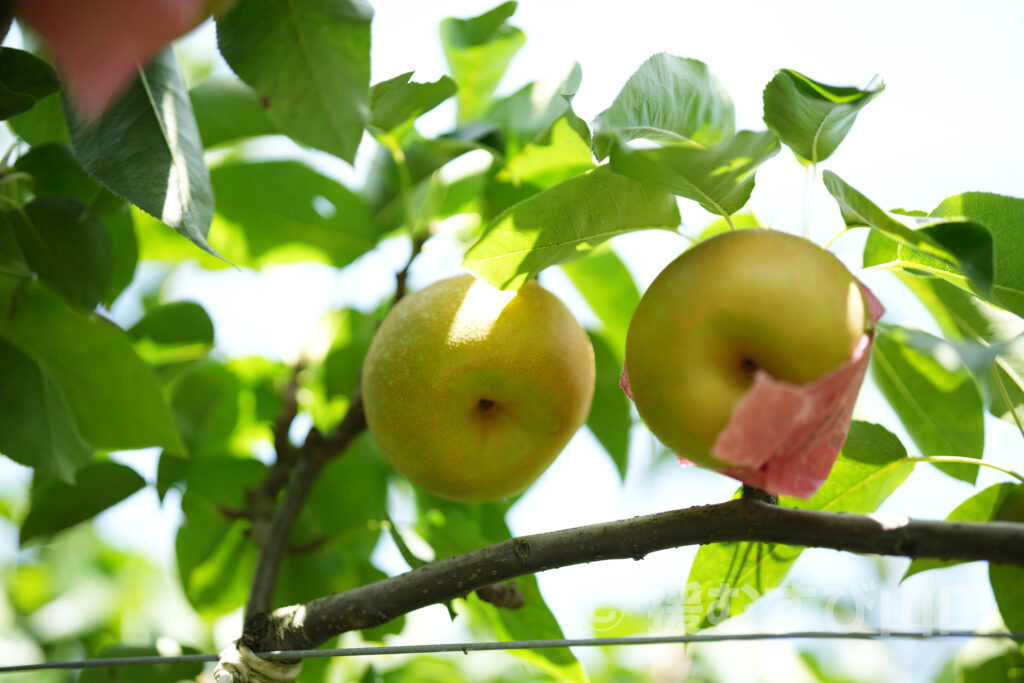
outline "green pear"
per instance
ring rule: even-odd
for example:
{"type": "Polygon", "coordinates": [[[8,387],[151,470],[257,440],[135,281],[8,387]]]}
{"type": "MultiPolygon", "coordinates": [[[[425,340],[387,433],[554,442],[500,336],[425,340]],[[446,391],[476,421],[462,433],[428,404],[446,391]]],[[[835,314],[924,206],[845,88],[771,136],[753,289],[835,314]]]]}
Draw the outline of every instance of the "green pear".
{"type": "Polygon", "coordinates": [[[712,456],[715,442],[729,422],[735,408],[752,385],[756,371],[763,370],[775,379],[801,386],[823,376],[847,362],[870,323],[867,304],[857,280],[833,254],[798,236],[773,230],[751,229],[722,234],[695,245],[670,263],[649,286],[633,315],[627,337],[625,369],[629,388],[638,411],[650,430],[668,447],[693,463],[713,468],[730,466],[712,456]]]}
{"type": "Polygon", "coordinates": [[[488,501],[507,497],[523,491],[547,469],[588,416],[596,374],[590,339],[564,304],[533,280],[516,292],[503,292],[467,274],[434,283],[400,301],[388,315],[375,336],[365,360],[362,381],[363,400],[369,429],[386,458],[401,474],[430,493],[457,501],[488,501]]]}

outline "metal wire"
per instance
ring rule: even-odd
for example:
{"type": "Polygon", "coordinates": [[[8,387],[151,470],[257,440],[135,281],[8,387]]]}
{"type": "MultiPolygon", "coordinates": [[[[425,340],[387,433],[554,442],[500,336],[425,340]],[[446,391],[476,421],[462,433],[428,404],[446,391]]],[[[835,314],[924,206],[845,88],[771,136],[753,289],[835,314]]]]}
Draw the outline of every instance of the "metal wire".
{"type": "MultiPolygon", "coordinates": [[[[259,654],[267,660],[292,660],[312,658],[417,654],[505,650],[619,646],[797,639],[838,640],[865,640],[910,639],[918,640],[975,638],[1004,639],[1024,643],[1024,632],[994,633],[981,633],[966,631],[932,632],[878,631],[843,632],[813,631],[799,631],[782,633],[703,634],[685,635],[531,640],[386,646],[374,646],[328,649],[273,651],[259,654]]],[[[171,664],[216,662],[220,658],[216,653],[172,656],[144,656],[86,659],[18,665],[0,666],[0,674],[30,671],[68,669],[107,668],[130,666],[150,666],[171,664]]]]}

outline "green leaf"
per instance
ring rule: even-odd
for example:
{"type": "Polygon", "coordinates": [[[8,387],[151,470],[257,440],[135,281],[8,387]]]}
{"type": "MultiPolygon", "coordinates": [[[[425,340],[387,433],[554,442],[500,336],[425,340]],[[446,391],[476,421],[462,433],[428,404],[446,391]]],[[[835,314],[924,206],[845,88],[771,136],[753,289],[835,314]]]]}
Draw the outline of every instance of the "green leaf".
{"type": "Polygon", "coordinates": [[[144,479],[129,467],[111,462],[101,462],[84,466],[77,470],[75,483],[71,484],[53,479],[37,472],[33,481],[30,509],[21,526],[20,543],[23,547],[34,538],[51,535],[87,520],[125,499],[145,486],[144,479]]]}
{"type": "MultiPolygon", "coordinates": [[[[918,298],[934,317],[945,336],[973,348],[973,355],[991,359],[979,368],[976,364],[966,363],[982,391],[982,395],[989,411],[995,416],[1013,422],[1015,410],[1018,417],[1024,415],[1024,344],[1020,344],[1020,336],[1024,331],[1024,322],[1015,315],[987,304],[971,294],[940,279],[902,274],[899,278],[918,298]]],[[[956,345],[964,358],[962,346],[956,345]]]]}
{"type": "Polygon", "coordinates": [[[582,78],[581,68],[577,62],[564,79],[529,83],[510,95],[494,102],[487,113],[487,121],[497,126],[497,135],[501,140],[495,144],[503,154],[509,164],[530,144],[535,143],[546,146],[550,144],[551,131],[557,122],[564,120],[567,126],[586,147],[584,155],[586,161],[592,167],[589,130],[584,123],[578,122],[571,108],[571,102],[579,88],[582,78]]]}
{"type": "Polygon", "coordinates": [[[129,205],[124,204],[116,210],[102,213],[100,218],[108,234],[111,247],[112,259],[110,276],[103,298],[103,303],[110,307],[118,297],[133,281],[139,258],[139,248],[136,236],[135,227],[129,205]]]}
{"type": "Polygon", "coordinates": [[[224,455],[231,435],[239,419],[239,405],[240,381],[228,368],[212,361],[199,361],[176,380],[171,390],[170,403],[176,417],[178,428],[189,453],[195,457],[224,455]]]}
{"type": "MultiPolygon", "coordinates": [[[[202,663],[179,662],[181,663],[161,663],[148,665],[144,668],[146,683],[177,683],[183,680],[196,680],[204,668],[202,663]]],[[[145,657],[157,656],[161,654],[155,646],[116,645],[111,647],[106,647],[93,657],[98,658],[145,657]]],[[[124,670],[116,666],[105,668],[95,668],[83,669],[77,683],[109,683],[118,679],[124,670]]],[[[200,654],[191,648],[182,648],[182,654],[200,654]]]]}
{"type": "Polygon", "coordinates": [[[518,203],[496,217],[480,239],[467,253],[464,267],[500,289],[516,289],[546,267],[567,260],[615,235],[640,229],[677,226],[679,222],[678,208],[672,196],[635,180],[613,173],[606,167],[600,167],[585,174],[569,179],[518,203]]]}
{"type": "Polygon", "coordinates": [[[411,71],[372,86],[369,95],[370,116],[368,125],[386,132],[390,131],[434,108],[453,95],[457,89],[455,82],[445,75],[436,81],[427,83],[410,82],[413,72],[411,71]]]}
{"type": "Polygon", "coordinates": [[[128,334],[136,340],[148,339],[161,344],[197,344],[212,345],[214,341],[214,330],[212,321],[206,311],[200,304],[189,301],[180,301],[164,304],[149,310],[137,323],[127,330],[128,334]]]}
{"type": "Polygon", "coordinates": [[[224,78],[210,78],[202,81],[188,91],[203,146],[208,149],[226,143],[259,136],[277,134],[278,130],[270,121],[257,93],[240,80],[224,78]]]}
{"type": "Polygon", "coordinates": [[[640,138],[663,143],[687,142],[699,147],[712,147],[731,137],[735,130],[734,107],[729,95],[703,62],[659,52],[643,63],[627,82],[610,107],[597,116],[595,123],[594,150],[599,160],[608,156],[615,142],[623,143],[640,138]]]}
{"type": "Polygon", "coordinates": [[[458,86],[457,99],[458,121],[463,122],[483,117],[493,94],[511,60],[525,42],[525,34],[519,29],[510,25],[506,21],[516,10],[517,2],[506,2],[483,14],[469,19],[447,18],[440,23],[440,34],[443,48],[450,72],[458,86]]]}
{"type": "Polygon", "coordinates": [[[80,123],[72,113],[67,116],[72,144],[79,161],[91,175],[114,194],[130,202],[174,229],[205,251],[217,256],[206,240],[213,213],[213,198],[208,171],[204,161],[202,144],[180,70],[173,51],[168,50],[153,59],[134,84],[98,122],[88,125],[80,123]]]}
{"type": "Polygon", "coordinates": [[[370,29],[372,10],[363,0],[311,0],[300,3],[282,3],[275,0],[237,0],[217,22],[220,53],[239,77],[257,91],[269,119],[279,130],[299,142],[333,154],[352,163],[368,117],[370,29]]]}
{"type": "Polygon", "coordinates": [[[184,448],[152,371],[134,352],[128,339],[120,329],[103,319],[75,311],[42,284],[0,275],[0,337],[37,362],[49,375],[60,389],[73,413],[80,433],[86,441],[101,449],[124,449],[160,446],[177,453],[183,453],[184,448]]]}
{"type": "MultiPolygon", "coordinates": [[[[1005,482],[990,486],[971,496],[958,505],[944,520],[951,522],[1024,521],[1024,485],[1005,482]]],[[[920,572],[963,564],[963,561],[919,558],[912,561],[903,575],[901,582],[920,572]]]]}
{"type": "Polygon", "coordinates": [[[324,359],[322,368],[324,385],[327,398],[333,398],[339,396],[351,396],[358,382],[361,366],[377,328],[378,320],[376,316],[362,313],[354,309],[345,309],[334,315],[337,327],[332,345],[324,359]]]}
{"type": "Polygon", "coordinates": [[[19,463],[42,471],[64,482],[73,483],[75,471],[91,457],[93,450],[81,437],[75,424],[74,417],[56,383],[38,364],[0,339],[0,367],[4,368],[0,376],[0,452],[19,463]]]}
{"type": "Polygon", "coordinates": [[[754,172],[759,165],[776,154],[779,149],[779,141],[772,132],[741,131],[731,138],[710,148],[687,145],[675,145],[652,149],[632,149],[617,142],[611,146],[611,167],[615,171],[697,202],[709,212],[725,216],[739,211],[748,201],[754,186],[754,172]]]}
{"type": "MultiPolygon", "coordinates": [[[[419,533],[434,549],[438,559],[479,548],[509,539],[511,534],[504,520],[510,501],[476,504],[452,503],[417,490],[417,501],[420,510],[418,528],[419,533]]],[[[525,599],[524,606],[515,610],[499,609],[476,599],[467,601],[468,607],[485,619],[499,639],[516,640],[564,638],[564,634],[540,593],[535,576],[527,575],[515,579],[525,599]]],[[[514,652],[532,664],[550,673],[560,680],[580,681],[584,680],[579,663],[568,648],[533,650],[521,650],[514,652]]]]}
{"type": "Polygon", "coordinates": [[[57,92],[37,101],[31,109],[23,113],[8,119],[8,125],[15,134],[30,145],[35,145],[50,142],[56,142],[70,144],[70,137],[64,111],[61,94],[57,92]]]}
{"type": "Polygon", "coordinates": [[[59,291],[70,301],[86,309],[92,309],[103,299],[111,274],[112,250],[109,236],[101,221],[87,213],[85,205],[73,198],[58,196],[40,196],[18,210],[9,211],[6,215],[29,266],[39,277],[59,291]]]}
{"type": "MultiPolygon", "coordinates": [[[[989,563],[989,581],[998,607],[1004,623],[1009,631],[1020,633],[1024,632],[1024,569],[1018,566],[1008,565],[1001,565],[989,563]]],[[[1024,522],[1024,516],[1014,521],[1024,522]]]]}
{"type": "Polygon", "coordinates": [[[77,199],[86,204],[92,203],[100,192],[100,187],[77,162],[68,146],[60,143],[44,143],[34,146],[18,159],[14,166],[16,170],[32,176],[32,192],[37,197],[45,195],[60,195],[77,199]]]}
{"type": "Polygon", "coordinates": [[[266,475],[267,467],[256,460],[228,459],[194,461],[191,466],[181,504],[184,521],[178,530],[175,545],[179,577],[186,597],[202,616],[218,616],[236,609],[246,601],[256,560],[256,549],[247,535],[248,523],[233,515],[247,508],[245,490],[261,482],[266,475]]]}
{"type": "Polygon", "coordinates": [[[32,277],[32,272],[27,263],[26,258],[17,240],[12,226],[3,213],[0,213],[0,275],[7,275],[22,278],[32,277]]]}
{"type": "Polygon", "coordinates": [[[611,248],[601,247],[584,256],[562,264],[562,268],[577,288],[601,323],[600,335],[608,342],[610,351],[620,366],[624,360],[626,337],[633,313],[640,300],[639,292],[631,274],[623,262],[611,248]]]}
{"type": "Polygon", "coordinates": [[[1019,683],[1024,666],[1024,657],[1019,644],[1008,640],[995,640],[987,638],[975,638],[968,642],[952,662],[950,678],[936,683],[1019,683]]]}
{"type": "MultiPolygon", "coordinates": [[[[988,300],[1024,318],[1024,258],[1020,257],[1019,244],[1020,225],[1024,224],[1024,199],[986,193],[970,192],[946,198],[929,216],[935,219],[953,219],[959,217],[982,224],[990,231],[994,246],[994,267],[995,277],[988,300]]],[[[981,287],[981,294],[986,295],[987,290],[981,287]]],[[[972,273],[965,268],[965,273],[970,277],[972,273]]]]}
{"type": "Polygon", "coordinates": [[[852,87],[830,86],[813,80],[793,70],[785,69],[778,71],[763,93],[765,124],[794,152],[802,164],[815,164],[828,158],[836,149],[851,129],[860,110],[881,93],[885,87],[881,80],[876,78],[863,90],[852,87]]]}
{"type": "Polygon", "coordinates": [[[217,224],[227,237],[234,236],[233,243],[224,243],[224,251],[238,263],[255,266],[269,262],[286,262],[312,259],[338,266],[346,265],[372,248],[377,239],[368,208],[360,197],[341,184],[315,171],[299,161],[232,162],[215,168],[211,175],[217,198],[217,224]]]}
{"type": "Polygon", "coordinates": [[[31,109],[37,101],[59,90],[59,80],[55,71],[45,62],[29,52],[8,47],[0,47],[0,120],[6,120],[16,115],[31,109]]]}
{"type": "MultiPolygon", "coordinates": [[[[709,544],[700,548],[691,569],[684,606],[688,634],[742,613],[753,602],[781,584],[792,565],[804,549],[793,546],[755,542],[709,544]]],[[[913,468],[899,439],[879,425],[854,421],[842,450],[827,481],[809,500],[785,497],[779,500],[780,505],[816,510],[864,514],[872,512],[905,480],[913,468]]]]}
{"type": "Polygon", "coordinates": [[[848,228],[866,226],[879,231],[899,243],[898,257],[907,267],[927,272],[944,278],[962,287],[968,287],[968,281],[984,295],[992,291],[994,279],[993,250],[993,235],[985,225],[962,217],[905,218],[918,221],[914,227],[910,227],[880,208],[832,172],[827,170],[822,174],[825,185],[840,206],[842,216],[848,228]]]}
{"type": "MultiPolygon", "coordinates": [[[[889,325],[879,325],[871,365],[874,379],[923,455],[949,455],[981,459],[984,443],[983,407],[980,395],[967,370],[952,349],[942,352],[941,341],[923,333],[889,325]]],[[[939,468],[951,476],[972,483],[976,480],[978,467],[963,464],[938,464],[939,468]]]]}
{"type": "Polygon", "coordinates": [[[587,419],[587,426],[611,458],[615,465],[620,477],[624,481],[627,473],[630,431],[632,425],[630,401],[621,388],[620,381],[623,366],[621,358],[617,357],[603,336],[591,334],[591,340],[594,351],[596,371],[596,379],[591,409],[587,419]]]}

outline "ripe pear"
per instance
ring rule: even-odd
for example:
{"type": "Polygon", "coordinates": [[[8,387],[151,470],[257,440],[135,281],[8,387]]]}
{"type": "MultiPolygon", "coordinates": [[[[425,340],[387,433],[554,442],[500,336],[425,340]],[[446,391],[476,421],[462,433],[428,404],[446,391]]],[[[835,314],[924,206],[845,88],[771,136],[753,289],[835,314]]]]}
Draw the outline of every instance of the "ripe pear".
{"type": "Polygon", "coordinates": [[[503,292],[466,274],[435,283],[402,299],[388,314],[375,336],[365,360],[362,381],[363,400],[369,429],[384,455],[397,470],[426,491],[456,501],[489,501],[517,494],[534,482],[548,467],[589,415],[596,373],[590,339],[564,304],[533,280],[516,292],[503,292]]]}
{"type": "Polygon", "coordinates": [[[722,234],[695,245],[670,263],[647,289],[632,318],[627,337],[625,366],[630,390],[638,412],[652,432],[670,449],[696,464],[712,468],[729,467],[712,455],[716,439],[728,424],[736,406],[751,387],[756,371],[763,370],[775,379],[801,386],[818,379],[847,362],[870,323],[866,301],[857,280],[833,254],[802,238],[775,230],[751,229],[722,234]]]}

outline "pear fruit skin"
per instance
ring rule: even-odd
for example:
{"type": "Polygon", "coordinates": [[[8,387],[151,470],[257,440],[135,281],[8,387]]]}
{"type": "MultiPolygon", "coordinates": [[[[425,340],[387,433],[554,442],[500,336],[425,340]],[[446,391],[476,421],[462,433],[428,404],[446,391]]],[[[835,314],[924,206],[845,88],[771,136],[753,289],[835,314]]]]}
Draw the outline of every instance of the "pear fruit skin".
{"type": "Polygon", "coordinates": [[[400,300],[385,319],[372,341],[363,367],[362,392],[368,427],[380,449],[394,468],[427,492],[455,501],[477,502],[501,499],[522,492],[544,472],[587,418],[592,400],[595,377],[593,350],[588,336],[565,305],[535,281],[529,281],[516,293],[501,291],[469,275],[461,275],[435,283],[400,300]]]}
{"type": "Polygon", "coordinates": [[[776,379],[802,386],[823,376],[847,362],[870,323],[867,303],[856,279],[834,255],[803,238],[776,230],[750,229],[721,234],[696,245],[672,261],[649,286],[636,309],[627,334],[626,367],[630,391],[639,414],[655,436],[674,452],[696,464],[715,469],[731,466],[713,456],[714,443],[730,421],[734,409],[753,384],[755,372],[760,368],[776,379]]]}

